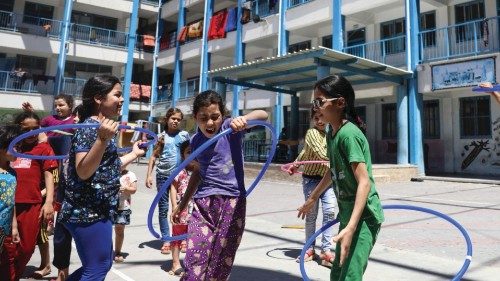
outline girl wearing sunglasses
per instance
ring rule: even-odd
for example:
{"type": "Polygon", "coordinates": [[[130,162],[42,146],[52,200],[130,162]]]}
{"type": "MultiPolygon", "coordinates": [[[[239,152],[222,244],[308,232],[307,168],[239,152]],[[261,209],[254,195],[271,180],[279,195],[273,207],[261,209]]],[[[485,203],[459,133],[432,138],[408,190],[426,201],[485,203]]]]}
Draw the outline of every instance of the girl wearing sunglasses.
{"type": "Polygon", "coordinates": [[[338,75],[332,75],[318,81],[314,86],[314,93],[313,108],[323,115],[323,120],[328,124],[326,129],[327,155],[330,161],[330,175],[326,173],[304,204],[298,210],[298,216],[303,218],[311,210],[321,194],[335,182],[334,189],[339,208],[338,217],[340,221],[339,232],[333,239],[336,244],[336,253],[331,270],[330,280],[361,280],[367,265],[369,255],[373,247],[384,218],[382,208],[372,175],[372,168],[370,152],[368,142],[362,130],[364,124],[357,114],[354,106],[355,96],[353,88],[347,79],[338,75]]]}

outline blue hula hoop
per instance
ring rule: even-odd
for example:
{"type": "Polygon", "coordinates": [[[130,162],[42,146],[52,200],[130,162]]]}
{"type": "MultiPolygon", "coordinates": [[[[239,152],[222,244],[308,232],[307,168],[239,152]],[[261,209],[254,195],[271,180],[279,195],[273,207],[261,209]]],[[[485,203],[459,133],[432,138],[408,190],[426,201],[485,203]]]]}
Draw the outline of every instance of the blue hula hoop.
{"type": "MultiPolygon", "coordinates": [[[[165,241],[172,241],[183,240],[187,238],[187,234],[179,235],[175,236],[161,237],[161,235],[156,232],[153,226],[153,215],[161,197],[168,190],[176,176],[192,161],[202,152],[222,137],[233,132],[232,128],[228,128],[207,141],[198,148],[174,170],[167,180],[163,184],[154,199],[149,209],[147,225],[151,234],[157,238],[161,238],[165,241]]],[[[273,126],[266,122],[262,121],[253,120],[248,122],[248,126],[264,126],[270,130],[272,137],[272,143],[270,152],[268,158],[259,174],[257,176],[246,192],[247,197],[254,189],[263,176],[272,161],[277,146],[278,140],[275,134],[273,126]]]]}
{"type": "MultiPolygon", "coordinates": [[[[384,205],[382,209],[391,209],[410,210],[422,212],[431,214],[443,219],[449,222],[453,225],[460,231],[464,238],[467,246],[467,251],[465,260],[461,268],[458,272],[452,279],[452,281],[460,281],[467,270],[471,262],[472,256],[472,243],[469,235],[463,226],[451,217],[447,215],[431,209],[427,208],[409,205],[384,205]]],[[[308,248],[312,245],[316,238],[318,236],[327,229],[332,226],[338,223],[339,221],[337,218],[322,227],[307,241],[302,250],[300,256],[300,269],[302,277],[304,281],[310,281],[305,270],[304,257],[308,248]]]]}
{"type": "MultiPolygon", "coordinates": [[[[40,133],[45,132],[56,130],[74,129],[83,128],[98,128],[101,124],[66,124],[62,125],[44,127],[24,133],[18,136],[9,144],[8,148],[8,152],[14,156],[21,158],[24,158],[40,160],[59,160],[66,159],[70,156],[66,155],[57,155],[51,156],[33,155],[25,154],[17,152],[14,148],[19,142],[28,137],[40,134],[40,133]]],[[[146,143],[140,145],[141,148],[144,148],[157,142],[158,136],[151,131],[143,128],[138,127],[134,127],[126,125],[119,125],[118,129],[133,129],[133,130],[145,133],[153,137],[153,139],[146,143]]],[[[125,148],[119,148],[118,151],[120,153],[132,150],[131,148],[127,147],[125,148]]]]}
{"type": "Polygon", "coordinates": [[[500,91],[500,84],[496,84],[498,85],[493,85],[493,87],[492,88],[482,87],[477,86],[472,88],[472,91],[477,92],[489,92],[500,91]]]}

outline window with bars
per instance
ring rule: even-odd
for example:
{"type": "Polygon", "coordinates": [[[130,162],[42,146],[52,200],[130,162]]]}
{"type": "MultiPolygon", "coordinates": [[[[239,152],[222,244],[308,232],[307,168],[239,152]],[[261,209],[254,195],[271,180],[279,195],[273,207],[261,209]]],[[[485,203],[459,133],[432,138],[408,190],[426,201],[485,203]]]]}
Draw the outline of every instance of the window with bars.
{"type": "MultiPolygon", "coordinates": [[[[485,16],[485,11],[484,4],[483,0],[479,0],[457,5],[455,5],[455,20],[456,24],[464,23],[476,20],[483,19],[485,16]]],[[[483,37],[483,28],[479,25],[467,24],[463,24],[456,27],[455,30],[456,41],[457,43],[470,40],[474,40],[474,36],[478,39],[483,37]]]]}
{"type": "Polygon", "coordinates": [[[422,35],[421,40],[423,40],[422,44],[424,47],[435,46],[436,44],[436,30],[435,32],[436,24],[436,15],[435,11],[431,11],[431,12],[424,13],[420,15],[420,29],[421,33],[423,31],[422,35]]]}
{"type": "Polygon", "coordinates": [[[23,70],[32,73],[30,74],[44,75],[46,70],[47,60],[47,58],[31,56],[21,55],[17,55],[16,64],[16,69],[18,70],[22,69],[23,70]]]}
{"type": "Polygon", "coordinates": [[[397,118],[396,105],[397,104],[394,103],[390,104],[383,104],[382,107],[382,138],[385,139],[393,139],[397,138],[397,118]]]}
{"type": "Polygon", "coordinates": [[[491,138],[491,124],[490,101],[490,96],[481,96],[479,97],[472,97],[460,98],[459,118],[460,120],[460,134],[461,138],[491,138]]]}
{"type": "Polygon", "coordinates": [[[112,74],[112,66],[101,65],[86,63],[67,61],[65,65],[65,77],[74,77],[87,79],[91,76],[98,74],[112,74]]]}
{"type": "Polygon", "coordinates": [[[14,0],[4,0],[0,1],[0,10],[3,11],[12,12],[13,10],[14,4],[14,0]]]}
{"type": "Polygon", "coordinates": [[[440,139],[440,123],[439,104],[438,100],[423,101],[423,134],[424,138],[429,139],[440,139]]]}
{"type": "Polygon", "coordinates": [[[89,13],[77,11],[73,11],[71,18],[72,23],[90,26],[100,28],[113,30],[117,30],[117,19],[115,18],[108,17],[89,13]]]}
{"type": "Polygon", "coordinates": [[[394,38],[400,36],[405,35],[405,18],[397,19],[381,23],[381,39],[389,39],[382,42],[383,54],[394,54],[404,52],[406,47],[404,38],[394,38]]]}
{"type": "Polygon", "coordinates": [[[38,18],[53,19],[54,7],[52,6],[41,4],[30,2],[26,2],[24,8],[23,24],[24,23],[37,25],[39,22],[38,18]]]}

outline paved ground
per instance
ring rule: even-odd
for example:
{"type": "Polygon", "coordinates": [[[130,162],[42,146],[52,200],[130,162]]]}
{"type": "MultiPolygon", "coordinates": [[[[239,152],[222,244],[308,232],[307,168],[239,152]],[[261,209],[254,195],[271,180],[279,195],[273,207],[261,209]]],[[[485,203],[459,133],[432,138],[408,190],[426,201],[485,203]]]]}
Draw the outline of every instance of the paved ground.
{"type": "MultiPolygon", "coordinates": [[[[368,268],[364,280],[449,280],[453,278],[464,262],[466,254],[466,245],[462,236],[456,228],[447,222],[434,216],[413,211],[386,210],[386,220],[372,254],[368,268]]],[[[247,225],[243,240],[238,252],[230,280],[246,281],[261,280],[302,280],[299,265],[294,261],[302,247],[304,233],[303,229],[282,228],[285,226],[303,225],[302,221],[296,218],[296,208],[303,202],[301,186],[295,183],[262,181],[248,200],[247,225]]],[[[422,182],[412,182],[385,184],[378,186],[384,204],[399,204],[412,205],[430,208],[451,216],[466,228],[473,242],[473,256],[471,265],[463,280],[499,280],[500,270],[500,185],[426,180],[422,182]]],[[[115,264],[105,280],[178,280],[165,272],[171,265],[170,256],[161,255],[159,251],[160,245],[147,230],[146,221],[149,206],[156,192],[145,188],[143,183],[146,168],[144,164],[130,166],[140,177],[139,190],[133,197],[133,205],[132,224],[126,228],[124,251],[128,253],[124,264],[115,264]]],[[[329,270],[313,262],[309,262],[305,266],[311,280],[329,280],[329,270]]],[[[36,251],[29,265],[27,274],[39,265],[40,257],[36,251]]],[[[71,271],[79,267],[79,258],[74,250],[72,256],[71,271]]],[[[54,267],[51,276],[55,276],[56,269],[54,267]]]]}

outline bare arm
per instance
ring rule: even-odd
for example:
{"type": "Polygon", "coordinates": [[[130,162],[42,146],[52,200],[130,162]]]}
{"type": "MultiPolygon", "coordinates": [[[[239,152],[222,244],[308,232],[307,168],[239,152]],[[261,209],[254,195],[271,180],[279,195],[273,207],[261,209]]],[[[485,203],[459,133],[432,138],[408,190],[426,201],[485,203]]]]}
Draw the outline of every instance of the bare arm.
{"type": "Polygon", "coordinates": [[[148,188],[152,188],[153,184],[153,180],[152,173],[155,165],[156,159],[156,157],[153,152],[148,162],[148,167],[146,177],[146,187],[148,188]]]}
{"type": "Polygon", "coordinates": [[[172,205],[172,209],[175,209],[177,206],[177,190],[175,184],[172,184],[169,190],[170,194],[170,200],[172,205]]]}
{"type": "Polygon", "coordinates": [[[500,104],[500,92],[497,91],[489,93],[495,98],[498,104],[500,104]]]}
{"type": "Polygon", "coordinates": [[[367,168],[365,163],[351,163],[351,166],[358,184],[357,189],[354,205],[353,211],[346,227],[337,235],[333,237],[333,241],[340,242],[341,248],[340,264],[342,265],[347,258],[349,254],[351,244],[354,232],[356,231],[359,222],[363,212],[366,205],[367,199],[370,189],[370,185],[367,168]]]}
{"type": "Polygon", "coordinates": [[[135,182],[130,182],[130,183],[126,185],[122,191],[123,193],[128,194],[135,194],[137,190],[137,181],[133,181],[135,182]]]}
{"type": "Polygon", "coordinates": [[[193,169],[188,185],[188,186],[180,202],[177,206],[172,212],[172,222],[177,223],[179,223],[179,218],[178,216],[181,211],[187,208],[189,202],[192,198],[198,187],[201,181],[201,176],[199,170],[199,164],[196,162],[194,162],[193,169]]]}
{"type": "Polygon", "coordinates": [[[321,195],[326,189],[330,187],[332,182],[330,174],[327,171],[323,177],[304,204],[300,207],[298,209],[298,213],[297,217],[302,217],[300,218],[304,219],[306,215],[310,211],[321,195]]]}
{"type": "Polygon", "coordinates": [[[54,180],[52,171],[44,171],[45,189],[46,193],[45,202],[40,211],[39,219],[40,218],[42,218],[47,221],[53,219],[54,209],[53,209],[54,187],[54,180]]]}
{"type": "Polygon", "coordinates": [[[123,169],[129,164],[136,159],[141,156],[145,154],[145,150],[140,148],[139,149],[139,144],[143,142],[141,141],[136,141],[133,146],[133,150],[129,153],[121,157],[120,158],[122,164],[121,167],[123,169]]]}
{"type": "Polygon", "coordinates": [[[13,243],[19,243],[20,241],[20,236],[18,230],[17,218],[16,213],[16,208],[14,204],[14,206],[12,222],[11,234],[13,243]]]}

